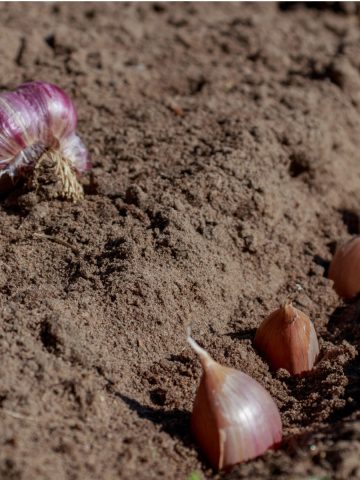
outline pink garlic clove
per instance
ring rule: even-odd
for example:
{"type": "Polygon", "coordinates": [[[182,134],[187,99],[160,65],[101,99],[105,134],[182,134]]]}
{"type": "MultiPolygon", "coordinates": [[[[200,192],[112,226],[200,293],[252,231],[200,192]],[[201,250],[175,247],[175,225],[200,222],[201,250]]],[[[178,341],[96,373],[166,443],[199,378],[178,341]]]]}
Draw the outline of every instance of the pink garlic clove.
{"type": "Polygon", "coordinates": [[[231,368],[223,367],[212,359],[192,338],[188,336],[188,341],[199,356],[203,367],[203,373],[194,404],[191,422],[193,433],[199,445],[213,467],[219,470],[229,468],[234,465],[261,455],[269,449],[279,443],[282,438],[282,426],[279,411],[274,401],[268,392],[256,381],[246,374],[231,368]]]}
{"type": "Polygon", "coordinates": [[[334,283],[334,288],[338,295],[346,299],[351,299],[360,293],[360,236],[356,236],[337,249],[329,268],[329,277],[334,283]]]}
{"type": "Polygon", "coordinates": [[[319,353],[319,347],[316,333],[313,324],[307,315],[295,308],[289,303],[276,310],[261,323],[257,330],[254,342],[255,345],[264,356],[270,365],[275,370],[282,368],[288,370],[291,375],[299,374],[312,369],[319,353]]]}

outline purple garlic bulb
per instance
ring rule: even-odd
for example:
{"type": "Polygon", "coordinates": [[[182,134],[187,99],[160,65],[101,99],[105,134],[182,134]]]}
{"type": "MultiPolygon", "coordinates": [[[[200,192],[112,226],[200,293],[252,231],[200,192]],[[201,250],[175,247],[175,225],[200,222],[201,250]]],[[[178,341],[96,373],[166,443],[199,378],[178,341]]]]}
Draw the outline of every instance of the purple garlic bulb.
{"type": "Polygon", "coordinates": [[[55,85],[40,81],[35,81],[20,85],[15,91],[2,93],[0,97],[0,177],[6,174],[13,178],[31,172],[41,160],[47,158],[53,161],[56,173],[62,184],[62,197],[75,201],[83,197],[83,190],[77,177],[91,168],[87,149],[75,132],[77,124],[77,115],[74,104],[64,91],[55,85]]]}

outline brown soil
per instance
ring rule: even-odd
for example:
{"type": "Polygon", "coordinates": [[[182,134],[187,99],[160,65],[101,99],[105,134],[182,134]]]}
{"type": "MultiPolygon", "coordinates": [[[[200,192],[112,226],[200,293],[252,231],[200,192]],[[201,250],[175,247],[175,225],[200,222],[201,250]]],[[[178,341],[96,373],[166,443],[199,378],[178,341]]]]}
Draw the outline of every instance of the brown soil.
{"type": "Polygon", "coordinates": [[[1,297],[0,364],[0,480],[151,479],[187,479],[193,471],[201,478],[254,479],[360,479],[360,402],[359,383],[360,303],[342,304],[325,275],[337,241],[357,232],[360,197],[360,50],[359,7],[352,4],[303,5],[271,4],[34,4],[0,4],[0,52],[1,90],[10,89],[26,80],[39,79],[55,82],[72,95],[79,111],[79,132],[92,153],[93,175],[84,179],[86,199],[78,204],[49,199],[20,185],[2,198],[0,206],[0,293],[1,297]],[[192,322],[194,336],[220,362],[246,371],[271,391],[282,413],[285,440],[279,449],[221,475],[212,471],[199,453],[189,431],[190,413],[201,371],[199,361],[186,343],[184,330],[192,322]],[[289,298],[313,319],[321,342],[321,358],[315,370],[302,378],[290,378],[285,371],[273,373],[251,345],[256,327],[268,313],[289,298]]]}

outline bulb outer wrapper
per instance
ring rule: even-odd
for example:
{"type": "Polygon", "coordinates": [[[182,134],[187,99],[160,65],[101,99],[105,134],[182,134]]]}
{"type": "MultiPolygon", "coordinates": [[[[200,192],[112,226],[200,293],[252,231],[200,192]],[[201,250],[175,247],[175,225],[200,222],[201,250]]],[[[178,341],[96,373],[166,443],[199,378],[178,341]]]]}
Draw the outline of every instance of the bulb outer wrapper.
{"type": "Polygon", "coordinates": [[[21,85],[14,92],[8,92],[0,94],[0,176],[6,173],[11,177],[16,176],[27,170],[31,170],[42,155],[48,151],[56,152],[63,156],[78,174],[87,171],[90,167],[88,152],[80,139],[76,134],[77,116],[74,104],[64,91],[55,85],[44,82],[37,81],[21,85]]]}

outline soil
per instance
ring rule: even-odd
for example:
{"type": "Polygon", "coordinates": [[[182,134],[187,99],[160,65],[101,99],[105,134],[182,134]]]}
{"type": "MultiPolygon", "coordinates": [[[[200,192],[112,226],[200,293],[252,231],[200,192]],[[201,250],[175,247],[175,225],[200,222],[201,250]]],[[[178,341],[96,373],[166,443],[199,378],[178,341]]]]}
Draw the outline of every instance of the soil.
{"type": "Polygon", "coordinates": [[[326,274],[337,242],[359,232],[360,174],[360,10],[358,4],[327,4],[81,3],[1,3],[0,8],[0,89],[8,90],[25,81],[39,79],[56,83],[70,94],[78,107],[79,133],[91,152],[93,172],[83,178],[85,200],[77,204],[45,197],[20,183],[2,196],[0,206],[0,354],[0,480],[155,479],[360,479],[360,395],[359,390],[360,300],[346,304],[337,297],[326,274]],[[190,413],[201,374],[200,363],[185,341],[185,326],[191,323],[193,335],[219,362],[245,371],[269,390],[280,408],[285,438],[280,448],[222,474],[212,471],[194,443],[189,428],[190,413]],[[313,371],[301,377],[290,377],[284,369],[273,373],[252,345],[256,326],[287,298],[312,318],[320,340],[321,356],[313,371]]]}

